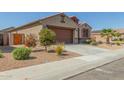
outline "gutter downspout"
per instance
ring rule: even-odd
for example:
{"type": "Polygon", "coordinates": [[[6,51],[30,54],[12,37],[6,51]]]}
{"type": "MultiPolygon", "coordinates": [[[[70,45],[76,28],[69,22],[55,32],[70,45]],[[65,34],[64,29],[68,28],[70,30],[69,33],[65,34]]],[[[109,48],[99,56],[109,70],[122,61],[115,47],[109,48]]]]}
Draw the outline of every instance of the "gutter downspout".
{"type": "Polygon", "coordinates": [[[78,45],[80,42],[80,29],[78,28],[77,32],[78,30],[78,45]]]}

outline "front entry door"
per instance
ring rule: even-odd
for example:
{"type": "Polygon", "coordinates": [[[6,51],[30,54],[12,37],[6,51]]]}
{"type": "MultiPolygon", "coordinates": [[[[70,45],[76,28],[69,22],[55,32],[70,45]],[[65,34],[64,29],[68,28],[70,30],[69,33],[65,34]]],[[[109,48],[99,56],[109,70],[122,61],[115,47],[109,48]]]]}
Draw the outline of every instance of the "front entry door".
{"type": "Polygon", "coordinates": [[[13,39],[14,42],[14,45],[17,45],[22,44],[22,34],[14,34],[13,37],[14,41],[13,39]]]}

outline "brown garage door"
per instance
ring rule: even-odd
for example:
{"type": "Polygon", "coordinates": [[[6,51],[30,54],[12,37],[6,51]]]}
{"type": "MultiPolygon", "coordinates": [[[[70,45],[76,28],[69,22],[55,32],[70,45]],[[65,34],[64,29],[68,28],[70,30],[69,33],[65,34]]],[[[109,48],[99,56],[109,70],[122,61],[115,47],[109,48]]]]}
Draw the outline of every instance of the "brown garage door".
{"type": "Polygon", "coordinates": [[[68,43],[72,43],[73,41],[73,31],[74,30],[65,28],[57,27],[49,27],[49,29],[50,29],[56,33],[56,42],[61,42],[68,43]]]}

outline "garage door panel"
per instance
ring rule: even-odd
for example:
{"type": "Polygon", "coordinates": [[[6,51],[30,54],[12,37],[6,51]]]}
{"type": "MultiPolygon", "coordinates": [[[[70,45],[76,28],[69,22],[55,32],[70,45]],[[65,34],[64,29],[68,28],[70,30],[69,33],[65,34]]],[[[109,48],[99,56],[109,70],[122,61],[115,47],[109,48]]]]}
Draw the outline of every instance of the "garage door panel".
{"type": "Polygon", "coordinates": [[[72,43],[73,41],[73,30],[72,29],[58,28],[49,28],[56,33],[56,41],[59,42],[72,43]]]}

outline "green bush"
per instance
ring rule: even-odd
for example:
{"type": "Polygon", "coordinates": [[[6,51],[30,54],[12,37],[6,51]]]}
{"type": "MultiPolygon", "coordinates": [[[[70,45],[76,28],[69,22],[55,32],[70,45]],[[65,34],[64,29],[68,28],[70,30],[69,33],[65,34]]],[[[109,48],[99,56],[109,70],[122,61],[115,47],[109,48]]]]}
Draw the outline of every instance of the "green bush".
{"type": "Polygon", "coordinates": [[[3,56],[3,54],[1,50],[0,51],[0,58],[4,57],[3,56]]]}
{"type": "Polygon", "coordinates": [[[22,48],[17,48],[13,50],[12,54],[13,54],[14,59],[19,60],[24,60],[28,59],[31,52],[31,49],[29,48],[20,47],[22,48]]]}

